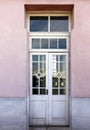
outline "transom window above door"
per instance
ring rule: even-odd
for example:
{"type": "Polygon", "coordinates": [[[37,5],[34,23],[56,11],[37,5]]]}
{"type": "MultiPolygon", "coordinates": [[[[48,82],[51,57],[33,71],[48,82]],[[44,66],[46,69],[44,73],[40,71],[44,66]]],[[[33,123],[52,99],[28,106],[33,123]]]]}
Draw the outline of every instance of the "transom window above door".
{"type": "Polygon", "coordinates": [[[32,32],[69,32],[69,16],[65,15],[66,16],[30,16],[30,20],[29,18],[30,22],[30,23],[29,26],[30,24],[29,31],[32,32]]]}
{"type": "Polygon", "coordinates": [[[31,41],[32,39],[31,44],[31,49],[67,49],[67,38],[32,38],[31,41]]]}

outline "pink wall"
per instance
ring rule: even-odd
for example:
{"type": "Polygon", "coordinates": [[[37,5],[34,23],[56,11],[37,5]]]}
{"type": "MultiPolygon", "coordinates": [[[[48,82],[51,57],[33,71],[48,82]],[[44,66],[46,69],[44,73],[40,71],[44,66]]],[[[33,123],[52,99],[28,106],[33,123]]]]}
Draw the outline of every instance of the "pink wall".
{"type": "Polygon", "coordinates": [[[3,0],[1,1],[0,2],[0,97],[22,97],[26,96],[26,53],[27,55],[26,46],[26,33],[24,27],[24,5],[23,1],[19,0],[20,1],[12,0],[3,0]]]}
{"type": "Polygon", "coordinates": [[[84,1],[82,0],[80,3],[80,0],[76,2],[75,1],[74,16],[74,27],[71,33],[71,84],[72,96],[75,97],[90,97],[90,1],[88,0],[84,1]]]}
{"type": "Polygon", "coordinates": [[[57,5],[62,4],[74,4],[73,19],[73,28],[71,32],[71,43],[70,54],[71,58],[70,65],[70,79],[71,95],[74,97],[90,97],[90,42],[90,12],[90,1],[88,0],[80,0],[76,1],[70,0],[17,0],[3,0],[1,1],[0,2],[0,97],[24,97],[28,94],[26,92],[27,88],[27,84],[28,82],[26,72],[27,74],[27,35],[26,30],[24,26],[24,4],[31,4],[33,5],[38,4],[36,5],[45,4],[49,4],[47,5],[53,4],[57,5]]]}

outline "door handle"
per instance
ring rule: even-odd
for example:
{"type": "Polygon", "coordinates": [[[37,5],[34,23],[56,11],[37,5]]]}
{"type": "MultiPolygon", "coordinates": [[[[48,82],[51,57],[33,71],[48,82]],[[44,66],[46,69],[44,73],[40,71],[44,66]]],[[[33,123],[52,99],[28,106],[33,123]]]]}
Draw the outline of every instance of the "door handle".
{"type": "Polygon", "coordinates": [[[48,89],[46,89],[46,95],[48,95],[48,89]]]}

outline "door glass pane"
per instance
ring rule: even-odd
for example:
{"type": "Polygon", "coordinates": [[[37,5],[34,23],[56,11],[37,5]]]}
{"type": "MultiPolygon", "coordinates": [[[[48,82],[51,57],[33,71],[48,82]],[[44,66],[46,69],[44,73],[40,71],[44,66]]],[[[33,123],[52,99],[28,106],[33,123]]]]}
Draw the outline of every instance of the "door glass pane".
{"type": "Polygon", "coordinates": [[[40,89],[40,95],[45,95],[45,89],[40,89]]]}
{"type": "Polygon", "coordinates": [[[53,87],[58,87],[58,78],[57,77],[53,77],[52,81],[53,79],[53,87]]]}
{"type": "Polygon", "coordinates": [[[33,55],[32,58],[32,94],[34,95],[47,94],[45,93],[46,87],[46,56],[44,55],[33,55]]]}
{"type": "Polygon", "coordinates": [[[46,70],[46,66],[45,65],[47,64],[44,63],[40,63],[40,72],[43,74],[45,74],[46,70]]]}
{"type": "Polygon", "coordinates": [[[32,86],[34,87],[38,87],[38,78],[34,75],[33,74],[32,86]]]}
{"type": "Polygon", "coordinates": [[[66,56],[64,55],[53,55],[52,58],[52,94],[55,95],[61,95],[59,94],[64,95],[66,92],[66,56]],[[56,88],[58,89],[55,89],[56,88]]]}
{"type": "Polygon", "coordinates": [[[52,91],[53,95],[58,95],[58,89],[53,89],[53,93],[52,91]]]}
{"type": "Polygon", "coordinates": [[[57,49],[57,39],[50,39],[50,49],[57,49]]]}
{"type": "Polygon", "coordinates": [[[66,49],[67,48],[66,39],[59,39],[59,43],[58,48],[61,49],[66,49]]]}
{"type": "Polygon", "coordinates": [[[61,72],[65,72],[66,67],[66,63],[60,63],[60,70],[61,72]]]}
{"type": "Polygon", "coordinates": [[[60,89],[60,95],[66,95],[66,89],[60,89]]]}
{"type": "Polygon", "coordinates": [[[40,80],[40,87],[46,87],[46,77],[41,77],[40,80]]]}
{"type": "Polygon", "coordinates": [[[45,61],[46,60],[44,55],[40,55],[40,61],[45,61]]]}
{"type": "Polygon", "coordinates": [[[41,49],[48,49],[48,39],[41,39],[41,49]]]}
{"type": "Polygon", "coordinates": [[[64,78],[60,78],[60,87],[66,87],[66,79],[64,78]]]}
{"type": "Polygon", "coordinates": [[[33,55],[32,58],[33,61],[38,61],[38,55],[33,55]]]}
{"type": "Polygon", "coordinates": [[[40,49],[40,39],[32,39],[32,49],[40,49]]]}
{"type": "Polygon", "coordinates": [[[34,95],[38,95],[38,89],[33,89],[33,93],[34,95]]]}
{"type": "Polygon", "coordinates": [[[33,68],[32,66],[33,70],[33,74],[36,74],[38,71],[38,63],[36,62],[34,63],[33,64],[33,68]]]}
{"type": "Polygon", "coordinates": [[[31,16],[30,19],[30,31],[33,32],[42,32],[40,31],[44,32],[47,32],[48,30],[48,17],[46,16],[31,16]]]}
{"type": "Polygon", "coordinates": [[[66,56],[65,55],[61,55],[60,57],[60,61],[62,61],[66,62],[66,56]]]}
{"type": "Polygon", "coordinates": [[[68,32],[68,16],[51,16],[50,19],[50,31],[53,32],[68,32]]]}

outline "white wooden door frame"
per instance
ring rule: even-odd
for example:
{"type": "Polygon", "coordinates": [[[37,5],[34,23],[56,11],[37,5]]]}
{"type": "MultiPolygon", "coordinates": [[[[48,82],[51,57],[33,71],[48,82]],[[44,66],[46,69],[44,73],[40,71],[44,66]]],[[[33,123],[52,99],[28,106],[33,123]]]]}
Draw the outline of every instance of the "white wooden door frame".
{"type": "Polygon", "coordinates": [[[49,82],[50,80],[49,85],[49,91],[48,89],[49,93],[49,125],[53,126],[54,125],[56,124],[53,123],[52,118],[53,118],[52,115],[52,102],[56,100],[57,101],[62,101],[60,102],[66,101],[66,109],[65,107],[66,111],[66,114],[65,112],[66,116],[66,124],[60,123],[62,124],[58,124],[58,123],[55,125],[61,125],[61,126],[64,125],[66,126],[70,124],[68,124],[68,117],[69,117],[68,113],[69,115],[68,110],[68,99],[69,101],[68,96],[69,96],[68,93],[69,88],[68,83],[68,53],[49,53],[49,67],[51,67],[49,70],[49,75],[52,75],[52,69],[51,71],[52,65],[52,55],[66,55],[66,86],[67,84],[66,89],[66,95],[53,95],[52,92],[52,76],[49,76],[49,82]]]}
{"type": "MultiPolygon", "coordinates": [[[[34,97],[32,94],[32,87],[30,87],[30,95],[31,95],[33,96],[31,96],[30,97],[30,118],[31,116],[30,121],[30,125],[35,125],[32,123],[32,119],[31,119],[33,116],[32,110],[33,110],[32,106],[33,102],[34,101],[38,99],[40,102],[41,100],[46,102],[46,111],[45,116],[46,114],[46,120],[45,125],[54,125],[54,123],[52,123],[52,102],[56,100],[58,100],[58,98],[60,98],[59,101],[62,100],[60,101],[66,100],[67,105],[65,106],[67,106],[66,111],[66,115],[67,113],[66,117],[67,117],[66,121],[67,123],[65,124],[60,123],[62,124],[56,124],[59,125],[68,125],[68,53],[31,53],[30,56],[30,61],[32,61],[32,55],[45,55],[46,57],[46,88],[48,91],[48,95],[40,95],[40,98],[39,95],[35,95],[34,97]],[[67,94],[66,96],[58,95],[54,96],[56,95],[52,95],[52,76],[49,75],[52,75],[51,66],[52,68],[52,62],[51,58],[52,60],[52,55],[66,55],[66,68],[67,72],[65,73],[67,74],[66,78],[67,76],[66,81],[67,82],[66,85],[67,83],[66,90],[66,94],[67,94]]],[[[30,77],[32,77],[32,71],[30,71],[30,77]]],[[[30,80],[30,86],[32,86],[32,80],[30,80]]],[[[32,64],[30,67],[30,70],[32,70],[32,64]]],[[[37,126],[39,122],[40,123],[39,121],[37,124],[37,126]]]]}
{"type": "Polygon", "coordinates": [[[31,80],[32,76],[32,55],[45,55],[46,57],[46,88],[48,91],[48,81],[47,83],[48,79],[47,81],[48,77],[48,68],[47,70],[48,64],[47,65],[48,61],[47,63],[48,58],[47,60],[48,57],[46,53],[41,54],[43,53],[30,53],[30,125],[34,125],[34,123],[32,121],[32,117],[34,116],[32,110],[34,109],[32,107],[34,106],[32,105],[34,100],[34,103],[37,99],[37,101],[41,101],[41,99],[44,103],[45,101],[46,106],[46,110],[45,117],[46,115],[45,124],[42,120],[38,121],[39,120],[34,121],[36,122],[36,125],[39,125],[42,121],[43,123],[40,125],[44,125],[44,124],[48,125],[48,95],[39,95],[41,96],[37,95],[33,95],[32,92],[32,78],[31,80]]]}

